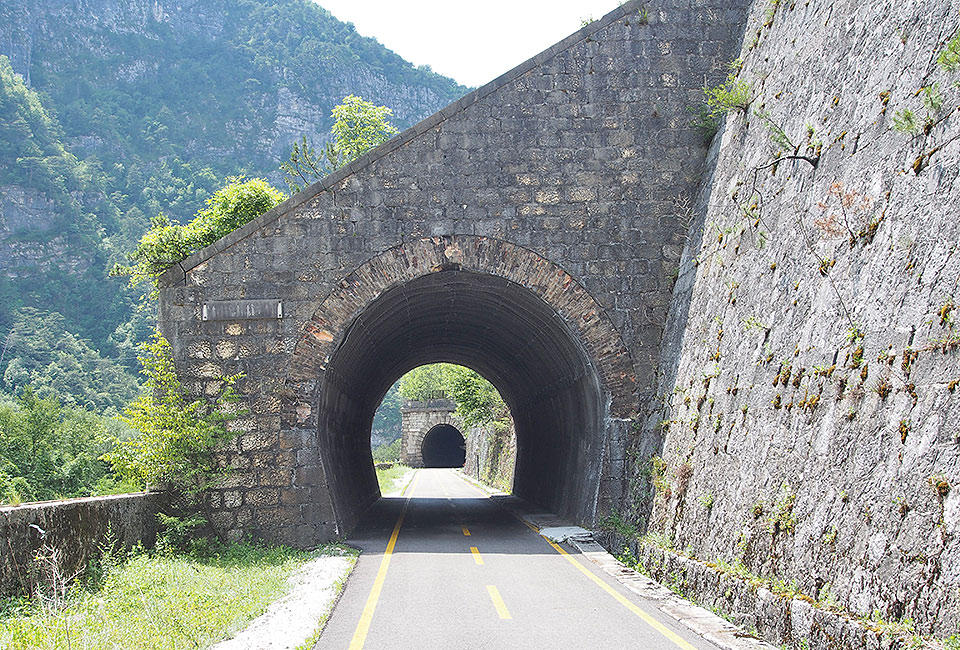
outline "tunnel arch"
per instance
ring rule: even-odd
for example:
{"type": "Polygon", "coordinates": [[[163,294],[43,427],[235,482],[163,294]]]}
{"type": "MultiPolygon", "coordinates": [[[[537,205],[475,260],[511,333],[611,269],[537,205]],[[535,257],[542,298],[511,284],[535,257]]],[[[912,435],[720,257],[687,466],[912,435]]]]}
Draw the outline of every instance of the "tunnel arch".
{"type": "Polygon", "coordinates": [[[461,431],[451,424],[437,424],[430,428],[424,435],[422,439],[420,452],[424,467],[431,468],[458,468],[464,466],[466,458],[465,437],[461,431]]]}
{"type": "Polygon", "coordinates": [[[585,522],[595,514],[608,419],[624,416],[633,400],[633,364],[615,328],[592,297],[562,269],[528,250],[499,240],[470,236],[450,236],[410,241],[380,254],[347,276],[318,307],[295,348],[284,411],[285,426],[314,433],[338,523],[347,529],[378,494],[369,448],[369,431],[373,413],[389,386],[410,369],[428,363],[444,361],[471,367],[493,383],[512,410],[517,430],[517,460],[514,493],[553,510],[585,522]]]}

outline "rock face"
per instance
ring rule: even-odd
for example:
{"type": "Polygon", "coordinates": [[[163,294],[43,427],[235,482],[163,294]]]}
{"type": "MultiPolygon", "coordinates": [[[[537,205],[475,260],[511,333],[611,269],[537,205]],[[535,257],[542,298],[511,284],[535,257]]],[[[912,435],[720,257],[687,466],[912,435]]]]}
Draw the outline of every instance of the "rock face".
{"type": "MultiPolygon", "coordinates": [[[[755,2],[750,14],[739,76],[752,88],[749,112],[731,111],[714,149],[698,205],[700,220],[685,251],[663,346],[660,393],[666,409],[652,409],[642,432],[648,439],[662,434],[663,459],[650,527],[705,561],[742,562],[755,573],[794,581],[812,597],[833,598],[859,616],[878,611],[884,620],[912,619],[920,633],[951,634],[960,627],[960,395],[960,315],[955,310],[960,279],[960,157],[957,74],[944,70],[934,61],[958,28],[957,2],[755,2]],[[909,135],[892,128],[908,109],[928,125],[909,135]],[[923,106],[924,86],[942,97],[942,107],[923,106]]],[[[636,501],[647,491],[649,465],[634,466],[636,501]]]]}
{"type": "Polygon", "coordinates": [[[16,185],[0,185],[0,272],[8,277],[26,277],[40,269],[71,273],[81,273],[88,270],[92,261],[89,255],[83,255],[69,240],[67,236],[52,232],[57,224],[57,207],[40,191],[16,185]]]}
{"type": "MultiPolygon", "coordinates": [[[[49,93],[59,108],[91,93],[109,98],[106,110],[142,121],[146,139],[157,139],[156,124],[168,132],[182,131],[189,141],[177,143],[177,156],[196,161],[230,157],[256,173],[269,172],[278,183],[277,163],[289,155],[291,143],[305,135],[318,145],[326,139],[330,124],[330,109],[350,93],[392,108],[397,122],[405,127],[431,114],[466,90],[446,78],[417,70],[371,39],[367,40],[320,8],[299,0],[259,3],[242,0],[192,1],[152,0],[76,2],[13,0],[0,9],[0,50],[27,82],[49,93]],[[112,95],[127,92],[147,105],[125,106],[112,95]],[[250,43],[255,39],[275,39],[279,46],[273,50],[250,43]],[[70,75],[81,76],[82,88],[61,78],[70,75]],[[173,113],[160,116],[158,101],[168,105],[173,113]],[[274,30],[285,30],[288,36],[281,38],[274,30]]],[[[77,152],[104,154],[102,148],[121,145],[100,133],[104,125],[88,115],[73,114],[66,131],[77,152]]]]}

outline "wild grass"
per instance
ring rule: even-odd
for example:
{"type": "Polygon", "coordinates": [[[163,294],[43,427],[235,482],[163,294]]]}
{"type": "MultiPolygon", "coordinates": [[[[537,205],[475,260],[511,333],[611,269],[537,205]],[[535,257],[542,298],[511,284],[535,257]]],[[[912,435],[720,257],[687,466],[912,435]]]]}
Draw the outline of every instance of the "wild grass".
{"type": "Polygon", "coordinates": [[[288,590],[288,577],[315,554],[279,547],[266,547],[245,542],[221,547],[203,557],[138,553],[106,571],[96,585],[73,587],[59,608],[44,607],[42,599],[13,599],[0,602],[0,647],[11,650],[27,649],[74,650],[121,648],[125,650],[172,650],[203,648],[235,634],[288,590]]]}
{"type": "Polygon", "coordinates": [[[392,496],[401,491],[405,485],[399,485],[400,480],[404,478],[411,469],[410,467],[400,464],[396,464],[388,468],[384,469],[377,468],[376,472],[381,494],[384,496],[392,496]]]}

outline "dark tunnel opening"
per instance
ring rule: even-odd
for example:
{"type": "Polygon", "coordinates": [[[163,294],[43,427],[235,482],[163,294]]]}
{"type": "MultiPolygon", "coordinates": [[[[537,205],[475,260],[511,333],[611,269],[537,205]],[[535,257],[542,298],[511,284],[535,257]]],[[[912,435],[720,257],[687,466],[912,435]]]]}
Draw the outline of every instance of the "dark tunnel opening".
{"type": "Polygon", "coordinates": [[[348,529],[379,494],[370,448],[370,433],[375,411],[392,383],[411,369],[428,363],[447,362],[469,367],[488,379],[499,391],[513,414],[517,445],[513,493],[552,511],[583,523],[592,522],[596,512],[609,402],[592,361],[565,318],[529,289],[499,276],[456,270],[443,270],[426,275],[386,290],[359,312],[330,356],[318,389],[318,442],[340,527],[348,529]]]}
{"type": "Polygon", "coordinates": [[[464,466],[466,457],[465,438],[453,425],[441,424],[430,429],[424,437],[421,447],[421,451],[424,467],[431,468],[458,468],[464,466]]]}

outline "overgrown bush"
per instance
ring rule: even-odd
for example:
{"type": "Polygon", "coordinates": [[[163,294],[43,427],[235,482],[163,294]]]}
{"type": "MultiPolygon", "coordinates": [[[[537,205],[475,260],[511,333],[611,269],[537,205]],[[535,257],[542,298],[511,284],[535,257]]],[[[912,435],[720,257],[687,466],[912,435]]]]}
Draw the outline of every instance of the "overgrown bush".
{"type": "Polygon", "coordinates": [[[0,503],[17,504],[21,502],[83,496],[119,491],[131,487],[118,485],[107,463],[99,457],[111,448],[105,431],[112,425],[116,437],[122,436],[121,426],[81,409],[65,407],[56,398],[40,396],[28,385],[13,403],[0,404],[0,503]]]}
{"type": "Polygon", "coordinates": [[[185,225],[175,224],[161,213],[152,219],[150,228],[139,241],[137,247],[128,257],[131,262],[130,266],[116,265],[112,271],[112,275],[129,276],[131,287],[148,281],[154,284],[159,276],[173,265],[214,242],[264,213],[284,200],[287,196],[261,179],[244,180],[241,176],[228,179],[228,184],[216,192],[206,201],[206,208],[200,210],[192,221],[185,225]]]}
{"type": "Polygon", "coordinates": [[[169,343],[158,331],[141,347],[143,354],[138,358],[143,367],[142,373],[145,377],[145,391],[125,409],[120,419],[136,431],[137,435],[127,440],[114,440],[115,449],[104,456],[119,475],[133,484],[167,484],[175,490],[196,495],[219,477],[213,456],[214,447],[233,436],[225,427],[225,422],[238,416],[232,406],[238,399],[233,387],[239,376],[223,377],[223,390],[212,404],[202,400],[190,401],[176,374],[169,343]]]}

